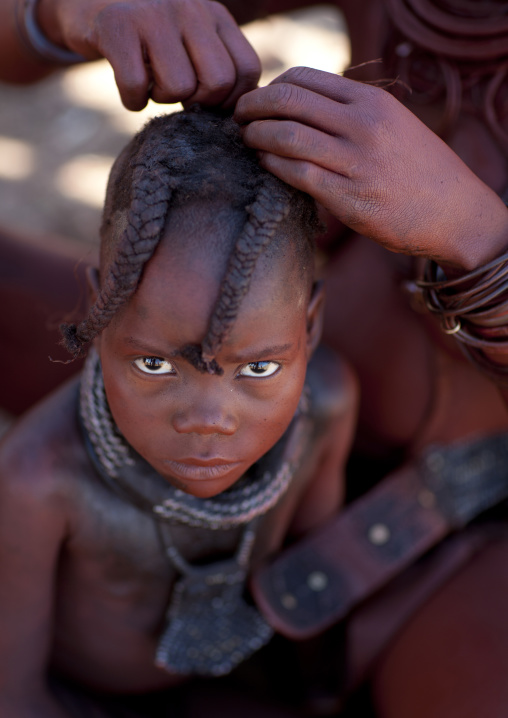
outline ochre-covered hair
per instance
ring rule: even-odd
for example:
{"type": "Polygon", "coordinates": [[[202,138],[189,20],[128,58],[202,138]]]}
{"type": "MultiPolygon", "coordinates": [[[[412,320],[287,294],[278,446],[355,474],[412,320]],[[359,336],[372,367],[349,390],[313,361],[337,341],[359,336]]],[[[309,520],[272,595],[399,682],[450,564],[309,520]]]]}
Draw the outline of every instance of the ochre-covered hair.
{"type": "Polygon", "coordinates": [[[300,266],[307,267],[313,262],[313,240],[319,225],[315,206],[310,197],[287,185],[260,167],[255,153],[243,145],[238,125],[222,113],[196,108],[152,119],[130,142],[113,165],[108,184],[101,231],[101,287],[96,302],[80,325],[62,325],[63,344],[75,358],[84,354],[86,345],[106,327],[118,309],[128,301],[138,286],[146,263],[150,260],[162,237],[171,210],[204,202],[219,202],[243,213],[245,221],[230,255],[206,336],[201,346],[190,345],[182,349],[181,354],[202,372],[223,373],[214,359],[232,328],[258,259],[270,246],[280,227],[291,237],[300,266]]]}

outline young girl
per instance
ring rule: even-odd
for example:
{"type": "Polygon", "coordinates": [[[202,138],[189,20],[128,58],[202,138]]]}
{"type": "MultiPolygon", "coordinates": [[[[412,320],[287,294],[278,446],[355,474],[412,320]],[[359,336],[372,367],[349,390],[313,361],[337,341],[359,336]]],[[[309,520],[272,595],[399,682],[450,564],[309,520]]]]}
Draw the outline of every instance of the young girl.
{"type": "Polygon", "coordinates": [[[126,148],[114,165],[109,182],[102,227],[100,272],[89,270],[92,309],[81,325],[63,327],[64,341],[75,357],[91,347],[82,377],[69,384],[26,415],[3,442],[0,457],[0,715],[11,718],[79,716],[175,715],[179,684],[191,677],[227,675],[271,640],[272,631],[247,594],[247,574],[289,540],[334,515],[342,501],[341,472],[350,443],[356,407],[355,382],[346,366],[324,351],[314,354],[320,335],[323,295],[315,276],[312,239],[318,225],[312,201],[260,169],[254,155],[244,147],[233,121],[205,111],[192,110],[153,120],[126,148]]]}

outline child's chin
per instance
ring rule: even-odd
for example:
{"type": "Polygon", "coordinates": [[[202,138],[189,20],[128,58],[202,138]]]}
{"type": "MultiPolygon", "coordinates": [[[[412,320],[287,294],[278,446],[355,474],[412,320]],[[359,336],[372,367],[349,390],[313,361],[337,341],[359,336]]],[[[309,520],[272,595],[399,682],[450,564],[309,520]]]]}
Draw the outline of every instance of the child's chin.
{"type": "Polygon", "coordinates": [[[214,480],[204,481],[182,481],[182,480],[167,476],[166,478],[171,485],[187,494],[191,495],[195,497],[204,499],[213,497],[225,491],[233,485],[237,479],[233,481],[227,482],[214,480]]]}
{"type": "Polygon", "coordinates": [[[198,498],[209,498],[217,495],[230,488],[242,476],[244,472],[240,463],[236,464],[232,464],[226,467],[197,467],[193,466],[188,469],[179,470],[176,476],[176,471],[172,471],[170,467],[166,467],[163,476],[173,487],[198,498]]]}

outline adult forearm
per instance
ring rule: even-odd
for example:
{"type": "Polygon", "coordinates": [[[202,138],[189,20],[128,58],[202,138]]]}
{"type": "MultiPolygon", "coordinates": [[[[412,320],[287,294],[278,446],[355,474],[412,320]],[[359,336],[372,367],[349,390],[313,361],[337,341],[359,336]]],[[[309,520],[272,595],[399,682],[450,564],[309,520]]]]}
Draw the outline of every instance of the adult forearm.
{"type": "Polygon", "coordinates": [[[16,13],[19,0],[0,0],[0,81],[24,84],[37,81],[51,73],[57,66],[41,59],[27,47],[18,31],[16,20],[16,13]]]}
{"type": "Polygon", "coordinates": [[[463,180],[457,179],[459,185],[457,200],[458,209],[454,212],[451,204],[450,209],[451,219],[448,237],[442,237],[438,251],[434,258],[445,269],[447,276],[453,277],[482,267],[508,250],[508,209],[497,194],[468,170],[469,177],[465,176],[463,180]]]}
{"type": "MultiPolygon", "coordinates": [[[[481,251],[487,262],[471,262],[471,271],[461,272],[445,265],[443,273],[436,262],[427,261],[423,277],[416,283],[423,295],[425,306],[439,318],[443,331],[457,340],[464,352],[475,365],[495,382],[506,400],[508,395],[508,227],[501,233],[496,241],[495,235],[486,237],[485,245],[481,251]]],[[[504,208],[504,216],[508,216],[508,210],[504,208]]]]}

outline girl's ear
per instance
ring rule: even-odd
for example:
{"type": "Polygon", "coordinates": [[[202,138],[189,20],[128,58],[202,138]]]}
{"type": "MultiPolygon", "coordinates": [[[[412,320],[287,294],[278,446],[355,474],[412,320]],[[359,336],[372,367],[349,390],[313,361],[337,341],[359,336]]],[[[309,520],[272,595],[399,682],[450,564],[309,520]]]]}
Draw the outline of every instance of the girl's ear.
{"type": "Polygon", "coordinates": [[[88,296],[89,306],[95,304],[100,288],[99,276],[99,272],[97,268],[89,265],[86,269],[86,278],[87,282],[88,296]]]}
{"type": "Polygon", "coordinates": [[[317,347],[321,339],[323,324],[324,300],[324,282],[321,279],[313,284],[311,295],[307,311],[307,360],[309,360],[317,347]]]}

